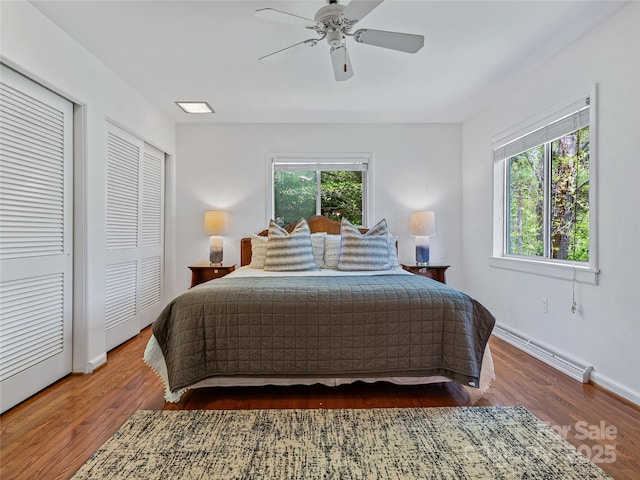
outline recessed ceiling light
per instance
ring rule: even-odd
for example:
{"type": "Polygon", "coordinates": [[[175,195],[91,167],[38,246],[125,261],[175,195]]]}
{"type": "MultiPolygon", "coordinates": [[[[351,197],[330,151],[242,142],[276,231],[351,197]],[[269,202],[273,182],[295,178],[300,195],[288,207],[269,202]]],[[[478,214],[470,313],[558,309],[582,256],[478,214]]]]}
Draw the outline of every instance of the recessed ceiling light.
{"type": "Polygon", "coordinates": [[[175,102],[181,109],[187,113],[194,114],[210,113],[214,113],[214,111],[207,102],[175,102]]]}

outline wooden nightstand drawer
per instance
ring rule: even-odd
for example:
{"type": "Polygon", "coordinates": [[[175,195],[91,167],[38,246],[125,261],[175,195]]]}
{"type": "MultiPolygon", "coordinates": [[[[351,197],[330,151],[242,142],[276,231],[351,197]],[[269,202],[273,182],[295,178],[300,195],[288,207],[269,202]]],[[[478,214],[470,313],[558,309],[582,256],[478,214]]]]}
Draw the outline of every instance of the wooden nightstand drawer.
{"type": "Polygon", "coordinates": [[[192,272],[191,288],[197,285],[214,279],[223,277],[235,270],[235,265],[230,265],[214,266],[207,264],[202,265],[194,265],[188,267],[192,272]]]}
{"type": "Polygon", "coordinates": [[[416,275],[422,276],[436,280],[442,283],[446,283],[445,278],[445,271],[450,267],[447,265],[428,265],[424,266],[414,265],[410,265],[402,264],[402,268],[416,275]]]}

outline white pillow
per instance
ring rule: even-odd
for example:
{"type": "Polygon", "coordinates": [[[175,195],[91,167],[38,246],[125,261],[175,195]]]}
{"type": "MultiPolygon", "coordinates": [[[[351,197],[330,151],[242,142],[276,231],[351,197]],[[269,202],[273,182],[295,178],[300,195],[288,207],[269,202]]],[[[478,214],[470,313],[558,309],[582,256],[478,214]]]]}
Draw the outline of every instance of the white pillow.
{"type": "Polygon", "coordinates": [[[314,260],[318,268],[325,268],[324,258],[325,242],[326,232],[319,232],[311,234],[311,238],[314,260]]]}
{"type": "Polygon", "coordinates": [[[387,238],[388,244],[389,260],[389,264],[391,269],[395,269],[400,268],[397,252],[397,248],[396,244],[398,240],[398,236],[389,234],[387,238]]]}
{"type": "Polygon", "coordinates": [[[324,268],[333,269],[337,268],[340,256],[340,247],[341,235],[327,234],[324,239],[324,268]]]}
{"type": "Polygon", "coordinates": [[[247,267],[255,269],[263,269],[265,264],[267,249],[267,242],[268,238],[265,236],[261,236],[252,234],[251,239],[251,249],[252,253],[251,258],[251,262],[247,267]]]}
{"type": "Polygon", "coordinates": [[[354,271],[362,271],[385,270],[391,269],[389,262],[389,246],[387,225],[385,219],[383,219],[365,233],[361,233],[358,228],[354,226],[346,219],[342,217],[341,226],[341,238],[340,257],[338,265],[338,270],[354,271]]]}

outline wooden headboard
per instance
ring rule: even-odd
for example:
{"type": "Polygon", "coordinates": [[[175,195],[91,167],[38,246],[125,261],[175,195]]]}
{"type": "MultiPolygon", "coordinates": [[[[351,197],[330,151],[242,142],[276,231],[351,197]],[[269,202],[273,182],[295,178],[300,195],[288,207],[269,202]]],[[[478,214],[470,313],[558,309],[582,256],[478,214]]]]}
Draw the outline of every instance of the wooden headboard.
{"type": "MultiPolygon", "coordinates": [[[[340,222],[332,220],[321,215],[317,215],[307,219],[312,234],[313,233],[326,232],[326,233],[340,235],[340,222]]],[[[251,247],[251,237],[247,238],[242,238],[240,245],[240,260],[241,266],[247,266],[251,261],[251,256],[252,252],[251,247]]],[[[297,221],[284,227],[290,233],[297,225],[297,221]]],[[[268,229],[266,229],[256,234],[256,235],[263,236],[268,236],[268,229]]],[[[369,229],[363,228],[358,228],[363,234],[369,229]]]]}

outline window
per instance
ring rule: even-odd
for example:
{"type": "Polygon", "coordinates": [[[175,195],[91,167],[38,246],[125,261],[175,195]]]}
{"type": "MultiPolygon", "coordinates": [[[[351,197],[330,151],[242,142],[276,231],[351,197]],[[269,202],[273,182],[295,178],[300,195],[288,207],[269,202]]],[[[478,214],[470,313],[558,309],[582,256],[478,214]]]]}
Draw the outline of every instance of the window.
{"type": "Polygon", "coordinates": [[[507,254],[539,257],[563,260],[589,261],[589,127],[587,126],[552,141],[529,149],[506,159],[507,185],[507,254]]]}
{"type": "Polygon", "coordinates": [[[577,266],[595,271],[595,237],[593,199],[594,168],[593,161],[592,94],[571,102],[551,115],[545,116],[544,122],[514,133],[505,141],[499,142],[494,151],[496,189],[495,196],[494,257],[510,260],[520,260],[565,266],[577,266]]]}
{"type": "Polygon", "coordinates": [[[322,215],[337,221],[344,217],[355,225],[366,225],[366,206],[367,180],[369,161],[368,156],[352,157],[325,157],[291,156],[287,157],[277,156],[272,159],[272,217],[279,225],[286,225],[297,221],[302,217],[306,218],[315,215],[322,215]]]}

